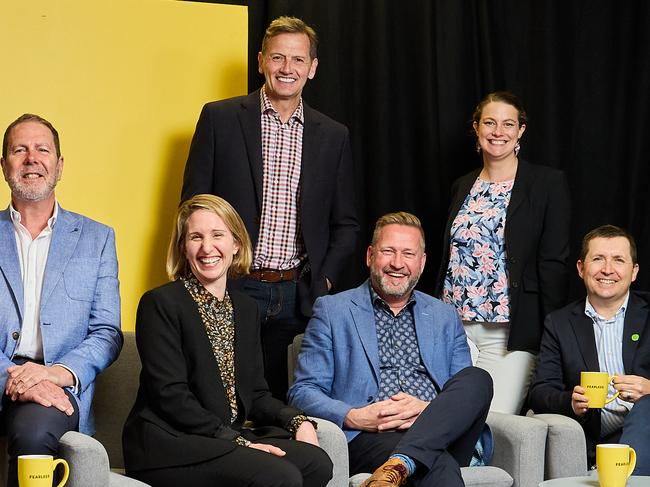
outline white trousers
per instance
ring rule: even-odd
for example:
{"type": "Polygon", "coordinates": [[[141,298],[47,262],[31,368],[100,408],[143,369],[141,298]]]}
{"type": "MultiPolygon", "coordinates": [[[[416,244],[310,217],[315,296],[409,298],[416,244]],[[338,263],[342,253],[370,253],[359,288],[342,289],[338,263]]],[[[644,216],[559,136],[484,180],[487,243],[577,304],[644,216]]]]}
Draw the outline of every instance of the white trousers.
{"type": "Polygon", "coordinates": [[[509,323],[475,322],[464,321],[464,327],[468,340],[473,365],[484,369],[491,375],[494,385],[494,394],[490,410],[510,414],[519,414],[529,387],[536,362],[536,355],[523,351],[507,351],[507,345],[509,334],[509,323]]]}

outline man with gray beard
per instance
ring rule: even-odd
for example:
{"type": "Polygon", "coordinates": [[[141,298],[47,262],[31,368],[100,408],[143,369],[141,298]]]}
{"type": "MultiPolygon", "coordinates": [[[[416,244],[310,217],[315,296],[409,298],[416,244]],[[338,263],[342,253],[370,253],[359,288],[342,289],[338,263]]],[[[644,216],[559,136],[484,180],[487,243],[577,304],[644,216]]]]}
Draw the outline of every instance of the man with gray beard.
{"type": "Polygon", "coordinates": [[[37,115],[25,114],[11,123],[5,131],[0,162],[4,177],[12,191],[9,207],[0,213],[0,367],[0,384],[5,388],[0,404],[0,427],[7,437],[8,464],[7,487],[17,487],[17,456],[29,454],[57,455],[59,439],[66,431],[77,430],[90,435],[94,433],[91,405],[96,375],[116,359],[122,346],[118,269],[113,229],[64,209],[58,204],[54,191],[62,174],[64,162],[60,149],[59,134],[50,122],[37,115]]]}
{"type": "Polygon", "coordinates": [[[294,386],[289,389],[289,402],[309,414],[335,422],[345,431],[348,442],[351,475],[375,471],[362,487],[410,485],[464,486],[459,467],[486,463],[492,455],[492,438],[485,422],[492,396],[492,381],[485,371],[472,367],[468,345],[461,321],[454,308],[432,297],[414,290],[426,262],[424,235],[419,219],[408,212],[386,214],[377,221],[366,259],[371,278],[357,288],[334,295],[319,298],[314,305],[314,314],[307,327],[299,357],[294,386]]]}

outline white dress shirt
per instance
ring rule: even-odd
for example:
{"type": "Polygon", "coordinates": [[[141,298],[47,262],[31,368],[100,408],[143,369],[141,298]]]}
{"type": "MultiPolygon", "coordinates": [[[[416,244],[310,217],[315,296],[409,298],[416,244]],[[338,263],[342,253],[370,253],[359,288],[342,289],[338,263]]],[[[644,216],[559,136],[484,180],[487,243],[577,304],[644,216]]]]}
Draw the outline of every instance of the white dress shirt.
{"type": "Polygon", "coordinates": [[[48,220],[47,225],[36,238],[32,239],[30,232],[22,225],[20,213],[10,204],[10,212],[15,231],[16,242],[23,284],[23,319],[19,341],[14,355],[28,358],[38,361],[43,361],[43,346],[40,325],[40,308],[43,279],[52,236],[52,231],[58,215],[58,203],[55,203],[53,214],[48,220]]]}

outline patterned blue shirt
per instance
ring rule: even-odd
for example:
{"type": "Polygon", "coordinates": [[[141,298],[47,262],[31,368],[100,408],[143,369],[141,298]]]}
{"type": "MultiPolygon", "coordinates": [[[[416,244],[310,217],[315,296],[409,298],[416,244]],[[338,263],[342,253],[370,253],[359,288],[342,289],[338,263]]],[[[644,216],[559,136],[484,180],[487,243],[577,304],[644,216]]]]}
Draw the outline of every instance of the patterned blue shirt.
{"type": "MultiPolygon", "coordinates": [[[[598,314],[587,298],[585,308],[585,314],[592,319],[600,370],[610,375],[624,375],[625,371],[622,356],[622,342],[625,314],[629,297],[629,292],[622,306],[612,318],[606,319],[598,314]]],[[[634,404],[623,400],[619,397],[606,405],[601,411],[601,438],[617,430],[621,429],[626,415],[634,404]]],[[[616,391],[610,382],[608,396],[614,395],[616,391]]]]}
{"type": "Polygon", "coordinates": [[[370,285],[371,299],[373,305],[375,322],[377,334],[380,369],[378,401],[386,400],[395,394],[401,391],[425,401],[430,401],[437,395],[436,386],[423,364],[420,353],[416,334],[413,310],[415,299],[412,294],[407,304],[398,314],[394,315],[387,303],[380,297],[370,285]]]}

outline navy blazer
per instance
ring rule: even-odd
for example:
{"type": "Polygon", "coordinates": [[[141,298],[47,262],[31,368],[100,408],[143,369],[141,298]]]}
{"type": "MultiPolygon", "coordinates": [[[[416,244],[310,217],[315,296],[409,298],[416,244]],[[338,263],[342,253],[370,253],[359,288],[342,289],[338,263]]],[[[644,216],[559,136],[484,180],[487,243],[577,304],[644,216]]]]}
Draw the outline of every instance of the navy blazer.
{"type": "MultiPolygon", "coordinates": [[[[116,359],[122,347],[123,339],[120,327],[120,303],[117,260],[114,233],[111,228],[78,214],[60,208],[54,226],[43,279],[40,309],[40,326],[43,342],[44,365],[63,364],[74,372],[79,380],[80,389],[75,397],[79,407],[79,430],[86,434],[94,434],[94,425],[91,408],[96,376],[116,359]]],[[[0,315],[0,384],[4,385],[7,379],[7,368],[15,365],[12,361],[21,331],[24,301],[23,284],[13,224],[9,209],[0,212],[0,315]]]]}
{"type": "MultiPolygon", "coordinates": [[[[368,280],[357,288],[334,295],[319,298],[314,305],[314,314],[307,327],[300,351],[294,382],[288,393],[289,403],[303,410],[308,414],[330,420],[343,429],[349,442],[359,431],[345,429],[344,419],[350,409],[362,407],[376,401],[379,389],[379,360],[377,334],[368,280]]],[[[415,303],[413,311],[417,338],[422,360],[430,376],[441,389],[454,374],[471,364],[469,349],[462,324],[454,308],[432,297],[414,290],[415,303]]]]}
{"type": "MultiPolygon", "coordinates": [[[[359,228],[355,206],[354,178],[348,128],[310,107],[303,100],[304,122],[299,202],[300,229],[306,250],[310,272],[303,273],[299,288],[301,312],[310,317],[312,304],[317,297],[328,293],[325,278],[329,278],[335,288],[347,259],[354,249],[359,228]]],[[[240,214],[255,248],[258,239],[262,202],[263,178],[260,90],[247,95],[209,103],[204,106],[196,126],[185,170],[181,200],[186,200],[199,193],[215,194],[226,199],[240,214]]]]}
{"type": "MultiPolygon", "coordinates": [[[[520,159],[506,216],[505,229],[506,266],[509,279],[510,321],[509,350],[522,350],[537,352],[541,340],[543,319],[546,315],[566,304],[568,289],[568,278],[567,263],[569,255],[570,221],[570,197],[566,178],[561,171],[543,166],[531,164],[520,159]]],[[[452,198],[443,241],[443,254],[436,284],[436,295],[441,297],[449,261],[451,226],[480,172],[480,168],[456,180],[452,187],[452,198]]]]}
{"type": "Polygon", "coordinates": [[[264,378],[260,340],[260,324],[258,307],[250,297],[229,289],[234,311],[235,329],[235,380],[240,419],[232,426],[230,422],[231,411],[212,347],[196,304],[180,279],[144,293],[139,303],[136,324],[136,341],[142,364],[137,398],[124,426],[123,437],[124,458],[127,471],[134,471],[199,463],[226,454],[237,446],[233,441],[245,420],[253,420],[258,427],[267,426],[268,436],[289,435],[286,430],[282,430],[299,411],[285,405],[271,396],[264,378]]]}
{"type": "MultiPolygon", "coordinates": [[[[595,452],[595,443],[600,437],[600,409],[590,409],[585,419],[577,418],[571,407],[571,397],[574,386],[580,384],[580,371],[600,371],[592,319],[585,314],[585,298],[552,313],[546,318],[545,325],[535,377],[529,391],[530,407],[537,413],[557,413],[569,416],[581,422],[586,434],[590,456],[595,452]]],[[[641,376],[650,379],[650,294],[631,291],[625,315],[622,348],[623,361],[626,374],[641,376]],[[631,339],[634,334],[640,336],[639,341],[631,339]]]]}

